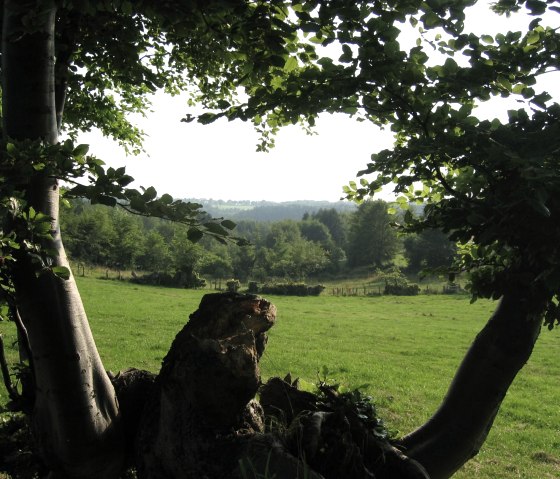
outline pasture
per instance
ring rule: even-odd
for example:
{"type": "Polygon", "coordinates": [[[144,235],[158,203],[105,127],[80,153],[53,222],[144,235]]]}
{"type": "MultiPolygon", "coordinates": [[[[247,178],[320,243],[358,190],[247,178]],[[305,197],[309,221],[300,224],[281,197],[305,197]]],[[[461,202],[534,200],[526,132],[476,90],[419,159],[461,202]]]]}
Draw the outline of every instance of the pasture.
{"type": "MultiPolygon", "coordinates": [[[[351,388],[360,387],[373,397],[381,416],[390,430],[405,433],[422,424],[439,404],[464,353],[493,310],[493,302],[479,301],[470,306],[467,296],[422,295],[414,297],[338,297],[325,295],[317,297],[267,297],[278,307],[278,322],[270,333],[267,348],[261,362],[262,378],[290,373],[309,384],[317,381],[319,375],[327,373],[327,378],[351,388]]],[[[553,479],[560,476],[560,330],[543,331],[532,357],[511,388],[481,453],[454,477],[460,479],[475,478],[488,479],[516,478],[525,479],[553,479]]],[[[157,371],[174,337],[197,306],[204,291],[198,291],[139,286],[124,282],[77,278],[99,350],[106,367],[112,371],[132,367],[157,371]]],[[[0,323],[0,331],[5,337],[8,359],[15,360],[13,324],[0,323]]],[[[6,391],[0,387],[0,405],[6,404],[6,391]]]]}

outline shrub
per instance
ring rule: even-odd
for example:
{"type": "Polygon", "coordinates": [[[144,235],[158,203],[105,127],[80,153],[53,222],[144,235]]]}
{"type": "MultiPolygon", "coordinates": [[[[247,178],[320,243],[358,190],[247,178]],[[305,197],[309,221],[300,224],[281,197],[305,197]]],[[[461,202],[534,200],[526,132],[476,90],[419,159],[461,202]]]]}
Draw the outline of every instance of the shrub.
{"type": "Polygon", "coordinates": [[[140,276],[133,276],[130,280],[131,282],[139,284],[160,286],[185,288],[192,289],[204,288],[206,285],[206,279],[200,278],[196,272],[185,272],[179,271],[173,276],[167,273],[162,273],[156,272],[140,276]]]}
{"type": "Polygon", "coordinates": [[[230,292],[234,293],[238,291],[240,289],[241,285],[240,281],[236,279],[231,279],[226,282],[227,291],[230,292]]]}
{"type": "Polygon", "coordinates": [[[147,274],[141,276],[135,275],[130,279],[131,282],[139,284],[151,285],[171,287],[175,286],[174,281],[174,277],[167,273],[154,272],[147,274]]]}
{"type": "Polygon", "coordinates": [[[443,293],[446,294],[458,294],[463,292],[461,288],[458,283],[448,282],[443,288],[443,293]]]}
{"type": "Polygon", "coordinates": [[[317,285],[313,286],[309,286],[308,289],[308,295],[314,296],[318,296],[319,295],[326,289],[325,286],[321,285],[317,285]]]}
{"type": "Polygon", "coordinates": [[[325,288],[323,285],[309,286],[304,283],[276,283],[274,284],[265,284],[260,289],[260,293],[265,294],[270,294],[292,296],[318,296],[325,288]]]}
{"type": "Polygon", "coordinates": [[[384,294],[388,295],[407,296],[411,296],[418,295],[420,289],[418,285],[414,283],[402,282],[397,282],[393,283],[388,283],[385,285],[384,294]]]}
{"type": "Polygon", "coordinates": [[[385,280],[385,285],[384,294],[388,295],[407,296],[411,296],[418,295],[420,288],[416,283],[410,283],[398,267],[393,267],[384,272],[378,271],[377,274],[378,280],[385,280]]]}

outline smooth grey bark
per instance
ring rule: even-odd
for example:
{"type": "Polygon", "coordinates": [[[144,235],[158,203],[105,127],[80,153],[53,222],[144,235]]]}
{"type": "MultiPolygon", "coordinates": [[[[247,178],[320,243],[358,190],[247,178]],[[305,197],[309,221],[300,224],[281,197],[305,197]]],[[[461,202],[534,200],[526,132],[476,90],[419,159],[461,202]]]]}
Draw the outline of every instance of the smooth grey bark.
{"type": "Polygon", "coordinates": [[[524,300],[522,294],[512,293],[502,298],[493,315],[470,347],[458,370],[440,407],[428,422],[402,439],[399,444],[404,453],[424,466],[431,479],[445,479],[451,477],[460,467],[477,454],[487,436],[502,402],[515,377],[530,357],[541,328],[542,321],[540,315],[535,313],[538,308],[524,300]]]}
{"type": "MultiPolygon", "coordinates": [[[[19,253],[13,275],[17,305],[26,328],[32,353],[36,387],[33,414],[33,422],[43,458],[52,471],[52,477],[81,478],[116,478],[122,470],[123,445],[118,406],[114,390],[100,360],[74,278],[64,280],[48,272],[38,275],[36,267],[24,253],[19,253]]],[[[2,91],[4,136],[17,140],[42,140],[49,145],[58,141],[55,95],[55,73],[54,34],[56,11],[55,2],[28,0],[5,0],[2,42],[2,91]],[[25,30],[23,17],[33,18],[34,30],[25,30]]],[[[59,190],[56,178],[38,174],[32,178],[25,178],[21,185],[27,204],[52,218],[52,241],[44,247],[52,248],[54,266],[69,266],[60,236],[59,219],[59,190]]]]}

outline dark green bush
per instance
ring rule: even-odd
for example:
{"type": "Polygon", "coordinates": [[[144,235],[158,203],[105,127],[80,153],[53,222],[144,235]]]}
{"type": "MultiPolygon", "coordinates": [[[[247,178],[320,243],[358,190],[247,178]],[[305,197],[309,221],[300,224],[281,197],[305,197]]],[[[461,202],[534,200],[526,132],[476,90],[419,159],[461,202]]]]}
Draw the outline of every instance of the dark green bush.
{"type": "Polygon", "coordinates": [[[234,293],[238,291],[240,289],[241,285],[240,281],[236,279],[231,279],[226,282],[227,291],[230,292],[234,293]]]}
{"type": "Polygon", "coordinates": [[[326,288],[321,285],[309,286],[304,283],[275,283],[273,284],[265,284],[260,289],[260,293],[264,294],[268,294],[292,296],[317,296],[326,288]]]}
{"type": "Polygon", "coordinates": [[[202,278],[195,272],[188,272],[178,271],[173,276],[167,273],[162,273],[156,272],[140,276],[135,276],[129,280],[132,282],[139,284],[181,288],[194,289],[204,288],[206,285],[206,280],[202,278]]]}
{"type": "Polygon", "coordinates": [[[446,294],[458,294],[463,292],[463,291],[460,286],[456,283],[448,282],[443,288],[443,293],[446,294]]]}
{"type": "Polygon", "coordinates": [[[420,289],[418,285],[414,283],[399,282],[397,283],[387,283],[384,290],[385,295],[410,296],[418,295],[420,289]]]}

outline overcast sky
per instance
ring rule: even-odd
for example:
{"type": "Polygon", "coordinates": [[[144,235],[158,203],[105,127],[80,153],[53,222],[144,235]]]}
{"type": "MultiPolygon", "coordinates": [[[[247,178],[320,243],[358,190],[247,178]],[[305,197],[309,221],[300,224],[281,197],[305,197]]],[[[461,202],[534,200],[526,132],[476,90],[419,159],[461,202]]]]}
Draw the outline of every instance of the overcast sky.
{"type": "MultiPolygon", "coordinates": [[[[208,198],[230,200],[256,200],[285,201],[302,199],[335,201],[341,198],[343,185],[356,178],[356,173],[365,167],[372,153],[391,146],[392,140],[391,134],[365,122],[359,123],[343,115],[323,115],[317,123],[316,135],[308,136],[299,127],[287,127],[277,136],[275,149],[268,153],[255,152],[258,138],[251,124],[221,120],[207,126],[179,122],[189,110],[180,97],[172,98],[159,93],[154,100],[154,112],[137,123],[148,135],[144,146],[147,154],[127,158],[117,145],[94,132],[82,135],[79,142],[90,144],[90,151],[112,166],[126,166],[127,172],[137,180],[135,186],[154,186],[159,194],[168,193],[178,198],[208,198]]],[[[487,10],[482,4],[468,16],[467,29],[479,33],[494,34],[522,28],[527,20],[497,17],[487,10]]],[[[485,110],[495,113],[501,109],[504,115],[507,106],[502,105],[485,110]]],[[[552,21],[558,22],[559,15],[554,15],[552,21]]]]}

